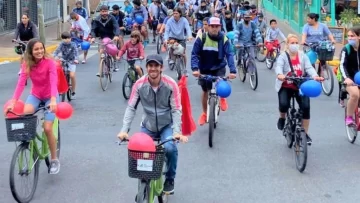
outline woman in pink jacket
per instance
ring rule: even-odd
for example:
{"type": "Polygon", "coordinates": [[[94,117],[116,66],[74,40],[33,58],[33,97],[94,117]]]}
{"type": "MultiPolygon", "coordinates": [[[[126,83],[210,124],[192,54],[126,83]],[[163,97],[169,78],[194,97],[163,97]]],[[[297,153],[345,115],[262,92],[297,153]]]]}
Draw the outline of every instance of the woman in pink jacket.
{"type": "Polygon", "coordinates": [[[57,174],[60,169],[60,163],[57,157],[56,149],[57,149],[55,136],[54,136],[52,128],[53,122],[55,118],[55,114],[53,113],[56,109],[58,98],[57,81],[58,83],[57,71],[55,63],[49,54],[47,54],[43,43],[37,39],[31,39],[28,43],[25,55],[25,61],[21,67],[21,72],[13,97],[13,102],[6,110],[12,110],[16,102],[21,96],[25,87],[25,84],[28,77],[32,80],[32,86],[30,94],[25,101],[24,114],[29,114],[34,113],[39,106],[40,103],[45,103],[45,105],[50,107],[51,112],[46,112],[45,115],[44,129],[48,142],[51,154],[50,170],[50,174],[57,174]]]}

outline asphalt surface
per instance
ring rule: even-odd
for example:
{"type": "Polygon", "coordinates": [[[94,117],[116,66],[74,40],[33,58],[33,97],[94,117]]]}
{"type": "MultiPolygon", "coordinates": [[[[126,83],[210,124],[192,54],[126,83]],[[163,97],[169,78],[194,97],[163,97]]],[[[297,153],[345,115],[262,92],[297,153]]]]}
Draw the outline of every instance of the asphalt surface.
{"type": "MultiPolygon", "coordinates": [[[[274,89],[275,75],[272,71],[267,70],[264,63],[258,63],[259,75],[259,86],[256,91],[250,90],[248,79],[244,85],[238,78],[232,81],[232,94],[228,101],[230,109],[226,112],[221,112],[218,127],[215,131],[214,149],[208,148],[208,126],[199,127],[191,137],[189,143],[179,145],[179,158],[174,197],[171,195],[169,202],[178,203],[204,203],[301,202],[359,202],[360,162],[359,158],[360,147],[358,143],[350,144],[346,138],[343,118],[344,113],[337,103],[337,86],[332,96],[328,97],[324,95],[311,100],[311,117],[310,134],[314,143],[309,149],[307,168],[302,175],[296,169],[293,150],[287,148],[285,139],[275,126],[278,118],[278,105],[277,94],[274,89]]],[[[57,175],[49,175],[43,162],[41,163],[38,186],[32,202],[39,203],[51,202],[56,203],[85,203],[110,203],[117,202],[126,203],[133,202],[137,189],[137,180],[128,177],[127,160],[127,147],[115,145],[117,134],[121,127],[124,112],[127,104],[122,95],[121,86],[124,71],[123,67],[115,76],[107,91],[103,92],[99,85],[99,80],[95,75],[98,65],[98,57],[95,55],[88,59],[88,64],[77,66],[77,100],[71,102],[75,110],[72,119],[61,122],[61,172],[57,175]]],[[[0,122],[1,133],[0,140],[0,202],[7,203],[15,202],[9,188],[9,168],[12,155],[15,149],[14,143],[7,142],[4,122],[0,122]]],[[[17,79],[18,63],[0,65],[0,103],[4,104],[12,96],[17,79]]],[[[189,76],[189,85],[193,114],[196,123],[201,112],[200,97],[201,90],[194,77],[189,76]]],[[[132,133],[138,130],[142,112],[141,106],[132,125],[132,133]]],[[[146,49],[146,54],[155,53],[155,45],[149,45],[146,49]]],[[[169,71],[166,64],[165,74],[175,77],[175,72],[169,71]]],[[[29,91],[29,86],[21,97],[25,99],[29,91]]],[[[192,46],[189,42],[187,51],[189,57],[192,46]]],[[[90,54],[95,54],[94,49],[90,54]]]]}

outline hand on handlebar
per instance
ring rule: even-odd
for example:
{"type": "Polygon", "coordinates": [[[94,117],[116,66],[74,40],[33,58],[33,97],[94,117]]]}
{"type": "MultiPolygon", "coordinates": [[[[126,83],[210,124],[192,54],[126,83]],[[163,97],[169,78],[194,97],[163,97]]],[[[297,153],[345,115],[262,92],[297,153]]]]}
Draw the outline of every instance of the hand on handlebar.
{"type": "Polygon", "coordinates": [[[235,79],[236,78],[236,74],[232,73],[231,72],[228,76],[229,79],[235,79]]]}
{"type": "Polygon", "coordinates": [[[188,141],[188,137],[185,136],[181,134],[176,134],[172,137],[175,139],[179,140],[183,143],[187,143],[188,141]]]}
{"type": "Polygon", "coordinates": [[[193,73],[192,73],[194,77],[199,77],[200,76],[200,72],[198,71],[193,71],[193,73]]]}
{"type": "Polygon", "coordinates": [[[10,105],[7,106],[4,111],[4,112],[5,117],[8,112],[13,110],[14,108],[16,103],[15,100],[13,100],[10,105]]]}
{"type": "Polygon", "coordinates": [[[90,42],[91,40],[91,43],[94,43],[96,39],[97,38],[91,38],[90,42]]]}
{"type": "Polygon", "coordinates": [[[126,139],[128,139],[128,133],[126,132],[121,132],[117,135],[118,139],[120,139],[122,141],[126,139]]]}
{"type": "Polygon", "coordinates": [[[324,78],[323,77],[315,76],[312,78],[317,81],[324,81],[324,78]]]}
{"type": "Polygon", "coordinates": [[[354,83],[351,79],[347,78],[344,80],[344,82],[345,84],[350,86],[354,84],[354,83]]]}
{"type": "Polygon", "coordinates": [[[285,75],[281,74],[278,74],[277,77],[278,80],[283,81],[285,80],[285,75]]]}

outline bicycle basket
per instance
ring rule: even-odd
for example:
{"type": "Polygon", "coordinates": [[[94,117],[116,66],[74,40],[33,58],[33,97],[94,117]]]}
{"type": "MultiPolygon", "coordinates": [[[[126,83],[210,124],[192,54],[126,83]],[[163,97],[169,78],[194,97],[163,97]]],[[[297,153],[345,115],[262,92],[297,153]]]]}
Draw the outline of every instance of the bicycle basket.
{"type": "Polygon", "coordinates": [[[128,150],[128,161],[129,177],[134,178],[146,180],[155,180],[160,178],[162,174],[163,166],[165,158],[165,152],[163,148],[158,149],[154,152],[144,152],[140,151],[128,150]]]}
{"type": "Polygon", "coordinates": [[[335,48],[331,45],[333,44],[325,43],[324,44],[320,44],[317,48],[316,51],[318,55],[318,60],[325,61],[332,61],[334,56],[335,50],[335,48]]]}
{"type": "Polygon", "coordinates": [[[37,124],[38,120],[36,115],[32,115],[34,116],[29,116],[17,118],[5,118],[7,134],[8,142],[27,141],[33,140],[35,138],[36,134],[37,124]]]}

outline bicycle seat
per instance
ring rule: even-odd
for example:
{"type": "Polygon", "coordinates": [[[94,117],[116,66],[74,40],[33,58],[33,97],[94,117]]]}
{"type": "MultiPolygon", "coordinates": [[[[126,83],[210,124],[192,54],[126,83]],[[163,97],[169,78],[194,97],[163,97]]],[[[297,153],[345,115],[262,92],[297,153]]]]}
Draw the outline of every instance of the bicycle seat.
{"type": "Polygon", "coordinates": [[[41,102],[38,107],[39,108],[45,107],[45,102],[41,102]]]}

